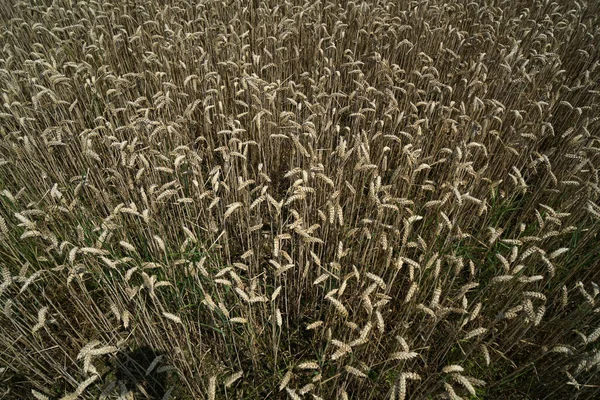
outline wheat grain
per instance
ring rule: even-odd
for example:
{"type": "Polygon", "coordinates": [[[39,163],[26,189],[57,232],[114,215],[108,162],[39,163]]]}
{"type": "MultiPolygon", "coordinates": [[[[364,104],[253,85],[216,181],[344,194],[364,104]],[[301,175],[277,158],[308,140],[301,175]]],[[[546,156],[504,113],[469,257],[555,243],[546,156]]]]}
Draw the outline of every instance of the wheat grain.
{"type": "Polygon", "coordinates": [[[80,383],[76,389],[76,391],[70,394],[66,395],[61,398],[61,400],[74,400],[78,398],[84,392],[86,388],[96,381],[99,377],[98,375],[93,375],[84,381],[80,383]]]}
{"type": "Polygon", "coordinates": [[[216,376],[212,376],[209,378],[208,385],[208,396],[207,396],[209,400],[215,400],[216,394],[216,376]]]}
{"type": "Polygon", "coordinates": [[[391,360],[403,360],[401,361],[409,360],[418,356],[418,353],[414,352],[402,351],[404,352],[399,352],[393,353],[390,357],[391,360]]]}
{"type": "Polygon", "coordinates": [[[381,335],[382,334],[383,335],[385,331],[385,325],[383,317],[381,313],[377,310],[378,311],[375,311],[377,326],[378,329],[381,335]]]}
{"type": "Polygon", "coordinates": [[[126,250],[130,252],[136,252],[136,250],[134,246],[129,243],[125,241],[120,241],[119,244],[126,250]]]}
{"type": "Polygon", "coordinates": [[[418,289],[418,285],[415,281],[410,287],[407,293],[404,301],[405,303],[409,303],[412,299],[415,293],[416,293],[418,289]]]}
{"type": "Polygon", "coordinates": [[[352,352],[352,348],[348,345],[343,342],[336,340],[332,340],[332,344],[339,348],[332,354],[331,358],[332,360],[336,360],[340,358],[346,354],[352,352]]]}
{"type": "Polygon", "coordinates": [[[442,369],[442,372],[446,374],[457,373],[462,372],[464,371],[463,367],[462,367],[458,365],[448,365],[442,369]]]}
{"type": "Polygon", "coordinates": [[[243,371],[239,371],[232,374],[225,379],[223,384],[224,384],[225,387],[228,388],[231,386],[243,376],[243,371]]]}
{"type": "Polygon", "coordinates": [[[298,395],[294,389],[291,389],[287,387],[285,389],[287,393],[292,400],[300,400],[303,398],[299,395],[298,395]]]}
{"type": "Polygon", "coordinates": [[[343,318],[347,318],[348,316],[348,312],[345,306],[338,300],[330,296],[326,296],[327,300],[329,300],[333,305],[336,310],[343,318]]]}
{"type": "Polygon", "coordinates": [[[463,376],[457,373],[451,375],[452,379],[460,384],[467,389],[467,391],[473,396],[477,395],[476,394],[476,390],[475,389],[469,380],[463,376]]]}
{"type": "Polygon", "coordinates": [[[366,378],[367,376],[365,373],[358,369],[349,365],[347,365],[343,368],[350,374],[361,378],[366,378]]]}
{"type": "Polygon", "coordinates": [[[48,312],[48,307],[46,306],[47,307],[42,307],[38,312],[38,321],[35,326],[31,329],[32,333],[36,333],[39,330],[45,326],[46,320],[46,316],[48,312]]]}
{"type": "Polygon", "coordinates": [[[300,369],[307,370],[316,370],[320,369],[320,368],[317,362],[312,361],[310,362],[305,362],[298,365],[299,370],[300,369]]]}
{"type": "Polygon", "coordinates": [[[444,388],[445,388],[447,394],[451,400],[462,400],[462,397],[458,396],[451,385],[449,383],[445,382],[444,384],[444,388]]]}
{"type": "Polygon", "coordinates": [[[468,340],[478,336],[480,336],[486,333],[489,330],[486,328],[478,328],[469,332],[464,336],[463,340],[468,340]]]}
{"type": "Polygon", "coordinates": [[[288,383],[289,383],[293,376],[293,374],[292,370],[288,370],[280,382],[279,387],[279,391],[280,391],[287,387],[288,383]]]}
{"type": "Polygon", "coordinates": [[[302,396],[306,394],[315,388],[315,385],[312,383],[307,384],[299,389],[298,393],[302,396]]]}
{"type": "Polygon", "coordinates": [[[181,318],[173,314],[166,312],[164,312],[162,313],[164,317],[178,324],[182,324],[182,322],[181,318]]]}
{"type": "Polygon", "coordinates": [[[311,323],[306,326],[306,330],[313,330],[323,325],[323,321],[318,321],[311,323]]]}
{"type": "Polygon", "coordinates": [[[589,335],[586,338],[585,342],[589,344],[594,342],[600,338],[600,327],[598,327],[589,335]]]}
{"type": "Polygon", "coordinates": [[[36,400],[48,400],[51,399],[47,396],[33,389],[32,388],[31,393],[36,400]]]}

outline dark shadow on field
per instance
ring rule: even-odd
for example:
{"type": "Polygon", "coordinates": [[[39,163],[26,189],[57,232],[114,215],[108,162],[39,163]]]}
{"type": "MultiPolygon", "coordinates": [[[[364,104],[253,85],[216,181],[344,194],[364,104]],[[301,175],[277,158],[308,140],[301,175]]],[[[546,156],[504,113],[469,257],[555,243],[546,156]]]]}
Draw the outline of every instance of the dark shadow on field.
{"type": "Polygon", "coordinates": [[[128,390],[138,393],[148,399],[162,399],[166,391],[166,383],[167,376],[166,372],[156,372],[162,366],[159,362],[146,376],[146,372],[154,360],[162,354],[147,346],[143,346],[133,350],[127,350],[119,352],[117,358],[114,372],[118,381],[124,383],[128,390]]]}

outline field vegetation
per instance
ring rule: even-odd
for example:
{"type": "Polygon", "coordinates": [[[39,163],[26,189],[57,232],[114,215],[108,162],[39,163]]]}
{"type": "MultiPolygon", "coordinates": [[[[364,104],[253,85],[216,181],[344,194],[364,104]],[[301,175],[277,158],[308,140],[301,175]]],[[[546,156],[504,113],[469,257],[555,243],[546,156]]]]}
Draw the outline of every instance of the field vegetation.
{"type": "Polygon", "coordinates": [[[0,12],[0,399],[395,399],[591,399],[600,396],[600,144],[600,2],[593,0],[416,0],[196,1],[188,0],[31,0],[3,3],[0,12]]]}

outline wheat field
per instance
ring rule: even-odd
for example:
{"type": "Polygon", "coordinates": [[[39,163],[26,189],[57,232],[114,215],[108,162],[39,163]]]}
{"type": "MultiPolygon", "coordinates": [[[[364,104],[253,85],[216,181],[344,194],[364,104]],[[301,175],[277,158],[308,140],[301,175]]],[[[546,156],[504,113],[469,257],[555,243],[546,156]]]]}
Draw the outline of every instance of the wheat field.
{"type": "Polygon", "coordinates": [[[594,0],[470,1],[222,0],[28,0],[1,4],[0,15],[0,399],[395,399],[592,399],[600,396],[600,160],[600,2],[594,0]]]}

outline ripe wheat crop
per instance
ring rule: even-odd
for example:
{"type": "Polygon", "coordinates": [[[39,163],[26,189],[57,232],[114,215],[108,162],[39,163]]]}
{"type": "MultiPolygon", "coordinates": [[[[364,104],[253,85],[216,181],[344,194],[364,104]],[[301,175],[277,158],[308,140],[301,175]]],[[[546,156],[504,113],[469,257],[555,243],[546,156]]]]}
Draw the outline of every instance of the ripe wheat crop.
{"type": "Polygon", "coordinates": [[[0,399],[75,399],[160,398],[231,399],[355,399],[592,398],[600,396],[600,114],[600,2],[589,0],[482,1],[184,0],[24,0],[0,7],[0,399]]]}

